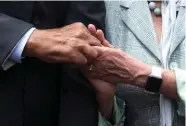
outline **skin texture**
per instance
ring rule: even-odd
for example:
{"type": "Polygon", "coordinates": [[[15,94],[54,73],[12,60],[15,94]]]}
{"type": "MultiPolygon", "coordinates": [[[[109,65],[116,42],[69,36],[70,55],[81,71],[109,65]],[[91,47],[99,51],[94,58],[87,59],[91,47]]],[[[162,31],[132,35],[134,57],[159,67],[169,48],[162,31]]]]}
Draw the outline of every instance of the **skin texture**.
{"type": "Polygon", "coordinates": [[[60,28],[45,30],[40,30],[36,29],[31,35],[24,49],[23,54],[24,56],[33,57],[37,58],[43,61],[48,62],[57,63],[66,62],[78,64],[85,64],[89,61],[97,57],[97,53],[95,49],[92,48],[92,46],[101,46],[101,42],[98,39],[91,35],[87,28],[81,23],[73,23],[75,24],[68,25],[64,27],[60,28]]]}
{"type": "MultiPolygon", "coordinates": [[[[144,88],[148,77],[152,71],[152,66],[143,63],[134,58],[135,57],[130,56],[126,53],[121,51],[122,50],[112,48],[104,47],[94,47],[97,51],[99,56],[92,63],[92,69],[91,71],[86,68],[84,70],[85,73],[90,76],[94,79],[99,79],[107,82],[113,85],[117,85],[119,83],[126,83],[137,86],[143,88],[144,88]]],[[[166,95],[171,98],[175,99],[177,98],[176,87],[176,80],[175,76],[174,71],[168,70],[163,70],[162,75],[163,83],[160,89],[160,92],[165,95],[166,95]]]]}

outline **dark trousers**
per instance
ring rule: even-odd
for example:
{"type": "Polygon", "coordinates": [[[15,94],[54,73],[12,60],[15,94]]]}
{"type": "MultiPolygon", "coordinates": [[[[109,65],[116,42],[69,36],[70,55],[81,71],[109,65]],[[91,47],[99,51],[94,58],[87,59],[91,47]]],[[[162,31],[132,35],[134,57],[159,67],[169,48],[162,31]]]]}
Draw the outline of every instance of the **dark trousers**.
{"type": "Polygon", "coordinates": [[[24,61],[22,65],[18,65],[14,66],[7,71],[0,71],[0,126],[97,126],[98,118],[97,104],[94,90],[82,75],[74,69],[71,69],[68,65],[46,64],[42,62],[35,60],[27,60],[29,61],[24,61]]]}
{"type": "MultiPolygon", "coordinates": [[[[94,91],[90,84],[86,81],[85,82],[86,79],[78,72],[70,68],[70,70],[64,70],[67,71],[68,71],[70,78],[66,77],[65,81],[69,81],[69,83],[64,82],[64,84],[62,88],[62,92],[61,92],[63,96],[61,102],[63,103],[61,103],[60,120],[59,118],[61,126],[97,126],[98,120],[98,112],[96,99],[94,91]]],[[[63,73],[65,74],[67,72],[63,73]]]]}

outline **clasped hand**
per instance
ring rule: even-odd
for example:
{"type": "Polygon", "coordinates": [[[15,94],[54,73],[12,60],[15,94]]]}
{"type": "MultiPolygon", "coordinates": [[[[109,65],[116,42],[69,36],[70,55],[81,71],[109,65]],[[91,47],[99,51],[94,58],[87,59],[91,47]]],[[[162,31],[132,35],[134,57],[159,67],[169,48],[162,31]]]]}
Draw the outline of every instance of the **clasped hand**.
{"type": "Polygon", "coordinates": [[[100,110],[103,110],[104,116],[110,115],[110,111],[104,110],[107,108],[111,111],[112,106],[113,98],[116,88],[118,82],[131,83],[135,83],[136,80],[138,80],[138,76],[141,75],[139,71],[143,71],[146,66],[134,58],[125,53],[118,49],[113,48],[111,44],[105,39],[104,34],[101,30],[96,30],[95,25],[89,25],[88,29],[81,23],[76,23],[60,28],[50,29],[46,30],[42,30],[36,29],[31,35],[24,49],[23,54],[24,56],[37,58],[45,62],[52,63],[63,63],[65,62],[83,66],[81,68],[82,72],[87,78],[95,88],[97,91],[97,98],[100,105],[100,110]],[[103,106],[105,105],[111,105],[109,106],[103,106]]]}

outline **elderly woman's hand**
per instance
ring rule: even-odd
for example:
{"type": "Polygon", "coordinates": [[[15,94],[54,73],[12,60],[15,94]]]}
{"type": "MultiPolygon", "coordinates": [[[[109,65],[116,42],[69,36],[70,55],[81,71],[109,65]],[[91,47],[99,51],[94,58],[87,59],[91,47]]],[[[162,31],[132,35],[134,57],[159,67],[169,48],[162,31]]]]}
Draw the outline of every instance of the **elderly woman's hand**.
{"type": "Polygon", "coordinates": [[[94,36],[100,40],[103,46],[101,48],[97,47],[95,47],[99,54],[98,53],[99,56],[86,66],[84,68],[84,74],[87,75],[91,76],[91,78],[100,79],[108,82],[113,84],[121,82],[133,84],[136,83],[140,84],[141,83],[145,83],[146,81],[147,76],[151,71],[151,67],[148,65],[142,63],[134,58],[130,56],[126,53],[118,49],[113,48],[113,46],[105,39],[104,34],[102,30],[97,30],[95,26],[91,24],[88,27],[89,32],[94,36]]]}
{"type": "Polygon", "coordinates": [[[118,49],[105,47],[94,47],[97,51],[99,56],[93,61],[91,63],[89,66],[84,67],[84,73],[96,79],[100,79],[110,83],[115,84],[122,82],[123,83],[138,84],[145,83],[148,76],[151,72],[151,66],[145,64],[130,56],[126,53],[118,49]]]}

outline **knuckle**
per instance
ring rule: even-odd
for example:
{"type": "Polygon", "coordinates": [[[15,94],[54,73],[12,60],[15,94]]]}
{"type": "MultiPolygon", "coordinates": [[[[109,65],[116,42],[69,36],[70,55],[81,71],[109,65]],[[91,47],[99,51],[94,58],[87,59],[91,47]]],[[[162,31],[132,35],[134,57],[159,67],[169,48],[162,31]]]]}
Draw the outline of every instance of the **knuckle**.
{"type": "Polygon", "coordinates": [[[78,22],[80,23],[76,23],[77,29],[77,36],[84,37],[88,36],[87,35],[87,28],[83,25],[85,24],[78,22]]]}
{"type": "Polygon", "coordinates": [[[79,30],[78,31],[76,35],[80,37],[83,36],[81,37],[85,36],[85,32],[81,29],[79,30]]]}
{"type": "Polygon", "coordinates": [[[77,21],[76,26],[80,28],[85,28],[84,24],[80,22],[78,22],[77,21]]]}

